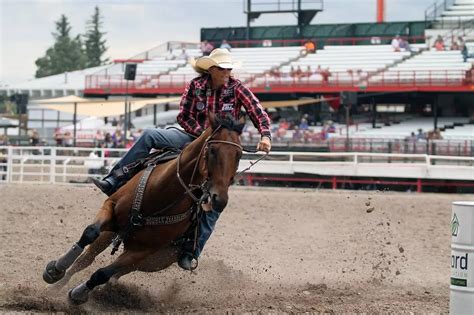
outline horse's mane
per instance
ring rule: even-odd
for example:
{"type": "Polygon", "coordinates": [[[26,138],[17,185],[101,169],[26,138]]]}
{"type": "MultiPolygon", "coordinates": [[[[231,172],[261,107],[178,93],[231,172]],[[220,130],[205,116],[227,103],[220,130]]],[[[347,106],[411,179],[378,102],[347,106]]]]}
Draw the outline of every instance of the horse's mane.
{"type": "Polygon", "coordinates": [[[217,124],[224,128],[229,130],[230,131],[236,131],[239,135],[242,133],[245,123],[239,122],[241,121],[236,120],[230,115],[225,115],[227,116],[223,117],[216,116],[216,120],[217,124]]]}

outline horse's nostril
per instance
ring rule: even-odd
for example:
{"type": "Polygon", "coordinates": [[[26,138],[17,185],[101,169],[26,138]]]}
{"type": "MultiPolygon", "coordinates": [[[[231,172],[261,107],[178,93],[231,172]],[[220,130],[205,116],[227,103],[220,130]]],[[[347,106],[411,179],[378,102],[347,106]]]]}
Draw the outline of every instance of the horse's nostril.
{"type": "Polygon", "coordinates": [[[220,212],[224,209],[227,203],[227,201],[226,200],[222,200],[217,194],[213,194],[211,198],[213,211],[214,210],[220,212]]]}

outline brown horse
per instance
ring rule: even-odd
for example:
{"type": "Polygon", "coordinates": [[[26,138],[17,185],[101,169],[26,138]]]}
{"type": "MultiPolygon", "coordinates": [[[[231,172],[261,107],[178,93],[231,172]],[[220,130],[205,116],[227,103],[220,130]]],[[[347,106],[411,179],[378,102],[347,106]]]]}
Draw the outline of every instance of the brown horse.
{"type": "Polygon", "coordinates": [[[149,166],[151,170],[146,186],[141,185],[146,169],[140,172],[104,202],[93,223],[86,227],[79,241],[64,255],[48,264],[43,274],[43,278],[48,284],[57,283],[60,287],[66,284],[72,275],[85,268],[93,262],[96,256],[108,247],[116,235],[122,235],[124,250],[113,263],[94,272],[88,280],[69,291],[69,300],[76,305],[87,301],[89,292],[97,286],[136,270],[150,272],[161,270],[176,262],[179,250],[175,242],[187,232],[191,225],[193,215],[191,209],[199,208],[203,199],[199,195],[209,195],[213,210],[222,211],[228,202],[228,189],[236,173],[243,149],[240,143],[240,136],[243,126],[243,120],[237,121],[227,118],[219,118],[210,113],[209,121],[211,126],[202,135],[185,147],[177,158],[155,167],[149,166]],[[133,215],[134,204],[137,193],[143,195],[140,213],[133,215]],[[87,250],[82,253],[88,244],[87,250]]]}

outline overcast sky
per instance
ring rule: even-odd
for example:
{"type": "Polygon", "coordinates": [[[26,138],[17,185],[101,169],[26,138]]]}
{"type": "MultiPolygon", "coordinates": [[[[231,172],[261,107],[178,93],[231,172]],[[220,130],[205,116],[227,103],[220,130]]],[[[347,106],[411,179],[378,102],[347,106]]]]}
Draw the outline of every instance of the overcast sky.
{"type": "MultiPolygon", "coordinates": [[[[95,6],[99,6],[103,19],[103,29],[108,48],[107,57],[114,59],[127,58],[168,41],[185,41],[198,42],[200,38],[200,29],[204,27],[216,27],[245,26],[246,18],[243,9],[244,0],[31,0],[0,0],[0,83],[14,83],[34,78],[36,69],[35,60],[44,55],[47,48],[53,44],[53,38],[51,34],[55,29],[55,23],[62,14],[66,15],[72,27],[71,36],[85,32],[86,21],[90,19],[95,6]]],[[[324,0],[324,11],[314,18],[312,24],[364,22],[374,22],[376,18],[376,0],[324,0]]],[[[424,10],[436,0],[386,0],[386,21],[401,21],[424,20],[424,10]]],[[[251,25],[296,25],[296,18],[290,14],[267,14],[262,16],[251,25]]],[[[267,2],[270,0],[254,0],[254,2],[267,2]]]]}

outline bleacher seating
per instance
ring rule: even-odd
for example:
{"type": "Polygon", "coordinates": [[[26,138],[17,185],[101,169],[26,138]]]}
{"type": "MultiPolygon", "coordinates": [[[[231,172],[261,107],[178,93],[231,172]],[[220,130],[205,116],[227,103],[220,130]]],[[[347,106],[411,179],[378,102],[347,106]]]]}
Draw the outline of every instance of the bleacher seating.
{"type": "MultiPolygon", "coordinates": [[[[283,64],[287,63],[296,58],[299,57],[301,52],[304,48],[300,46],[290,46],[288,47],[271,47],[249,48],[232,48],[232,54],[233,58],[241,63],[241,66],[236,68],[233,72],[234,76],[243,81],[245,81],[256,75],[262,74],[267,71],[275,67],[279,67],[283,64]]],[[[160,76],[158,80],[159,84],[169,84],[173,82],[187,82],[196,76],[196,73],[189,63],[175,70],[169,72],[169,74],[160,76]]],[[[190,57],[198,57],[201,55],[200,50],[187,50],[190,57]]]]}
{"type": "Polygon", "coordinates": [[[462,21],[474,19],[474,0],[454,0],[453,4],[446,8],[441,15],[441,20],[446,21],[462,21]]]}
{"type": "MultiPolygon", "coordinates": [[[[339,46],[327,46],[313,54],[309,54],[285,66],[281,67],[282,78],[275,78],[269,77],[258,79],[257,80],[271,83],[276,81],[289,82],[295,80],[290,75],[292,68],[295,70],[299,68],[304,72],[311,71],[312,75],[308,77],[304,77],[299,80],[310,83],[319,83],[323,82],[323,76],[317,72],[319,66],[324,70],[328,70],[331,74],[328,80],[329,84],[334,83],[356,83],[370,74],[382,70],[388,66],[409,57],[411,53],[407,51],[401,52],[395,52],[390,45],[341,45],[339,46]]],[[[416,51],[425,45],[424,44],[416,44],[411,46],[416,51]]]]}
{"type": "MultiPolygon", "coordinates": [[[[374,128],[369,124],[364,124],[362,128],[360,125],[357,131],[355,131],[350,129],[350,133],[353,138],[371,138],[404,139],[409,136],[413,131],[416,135],[418,129],[422,129],[424,133],[433,130],[433,118],[427,118],[416,118],[400,122],[400,123],[389,126],[378,126],[378,128],[374,128]]],[[[448,138],[453,135],[461,135],[463,136],[458,138],[474,138],[474,134],[468,135],[469,130],[473,130],[467,128],[463,130],[461,126],[455,126],[468,123],[468,118],[456,117],[439,117],[437,125],[439,129],[446,129],[440,133],[443,138],[447,137],[448,138]]],[[[474,125],[465,125],[469,127],[474,125]]]]}
{"type": "Polygon", "coordinates": [[[439,51],[432,50],[428,51],[424,51],[420,54],[409,59],[390,68],[386,71],[370,78],[368,82],[375,83],[383,82],[386,83],[413,83],[420,84],[427,83],[432,84],[438,82],[441,84],[460,84],[466,77],[466,71],[470,70],[473,66],[468,62],[464,62],[461,52],[457,50],[453,51],[439,51]]]}
{"type": "Polygon", "coordinates": [[[442,133],[443,139],[450,140],[474,140],[474,124],[465,124],[461,126],[456,126],[453,128],[446,129],[442,133]]]}

